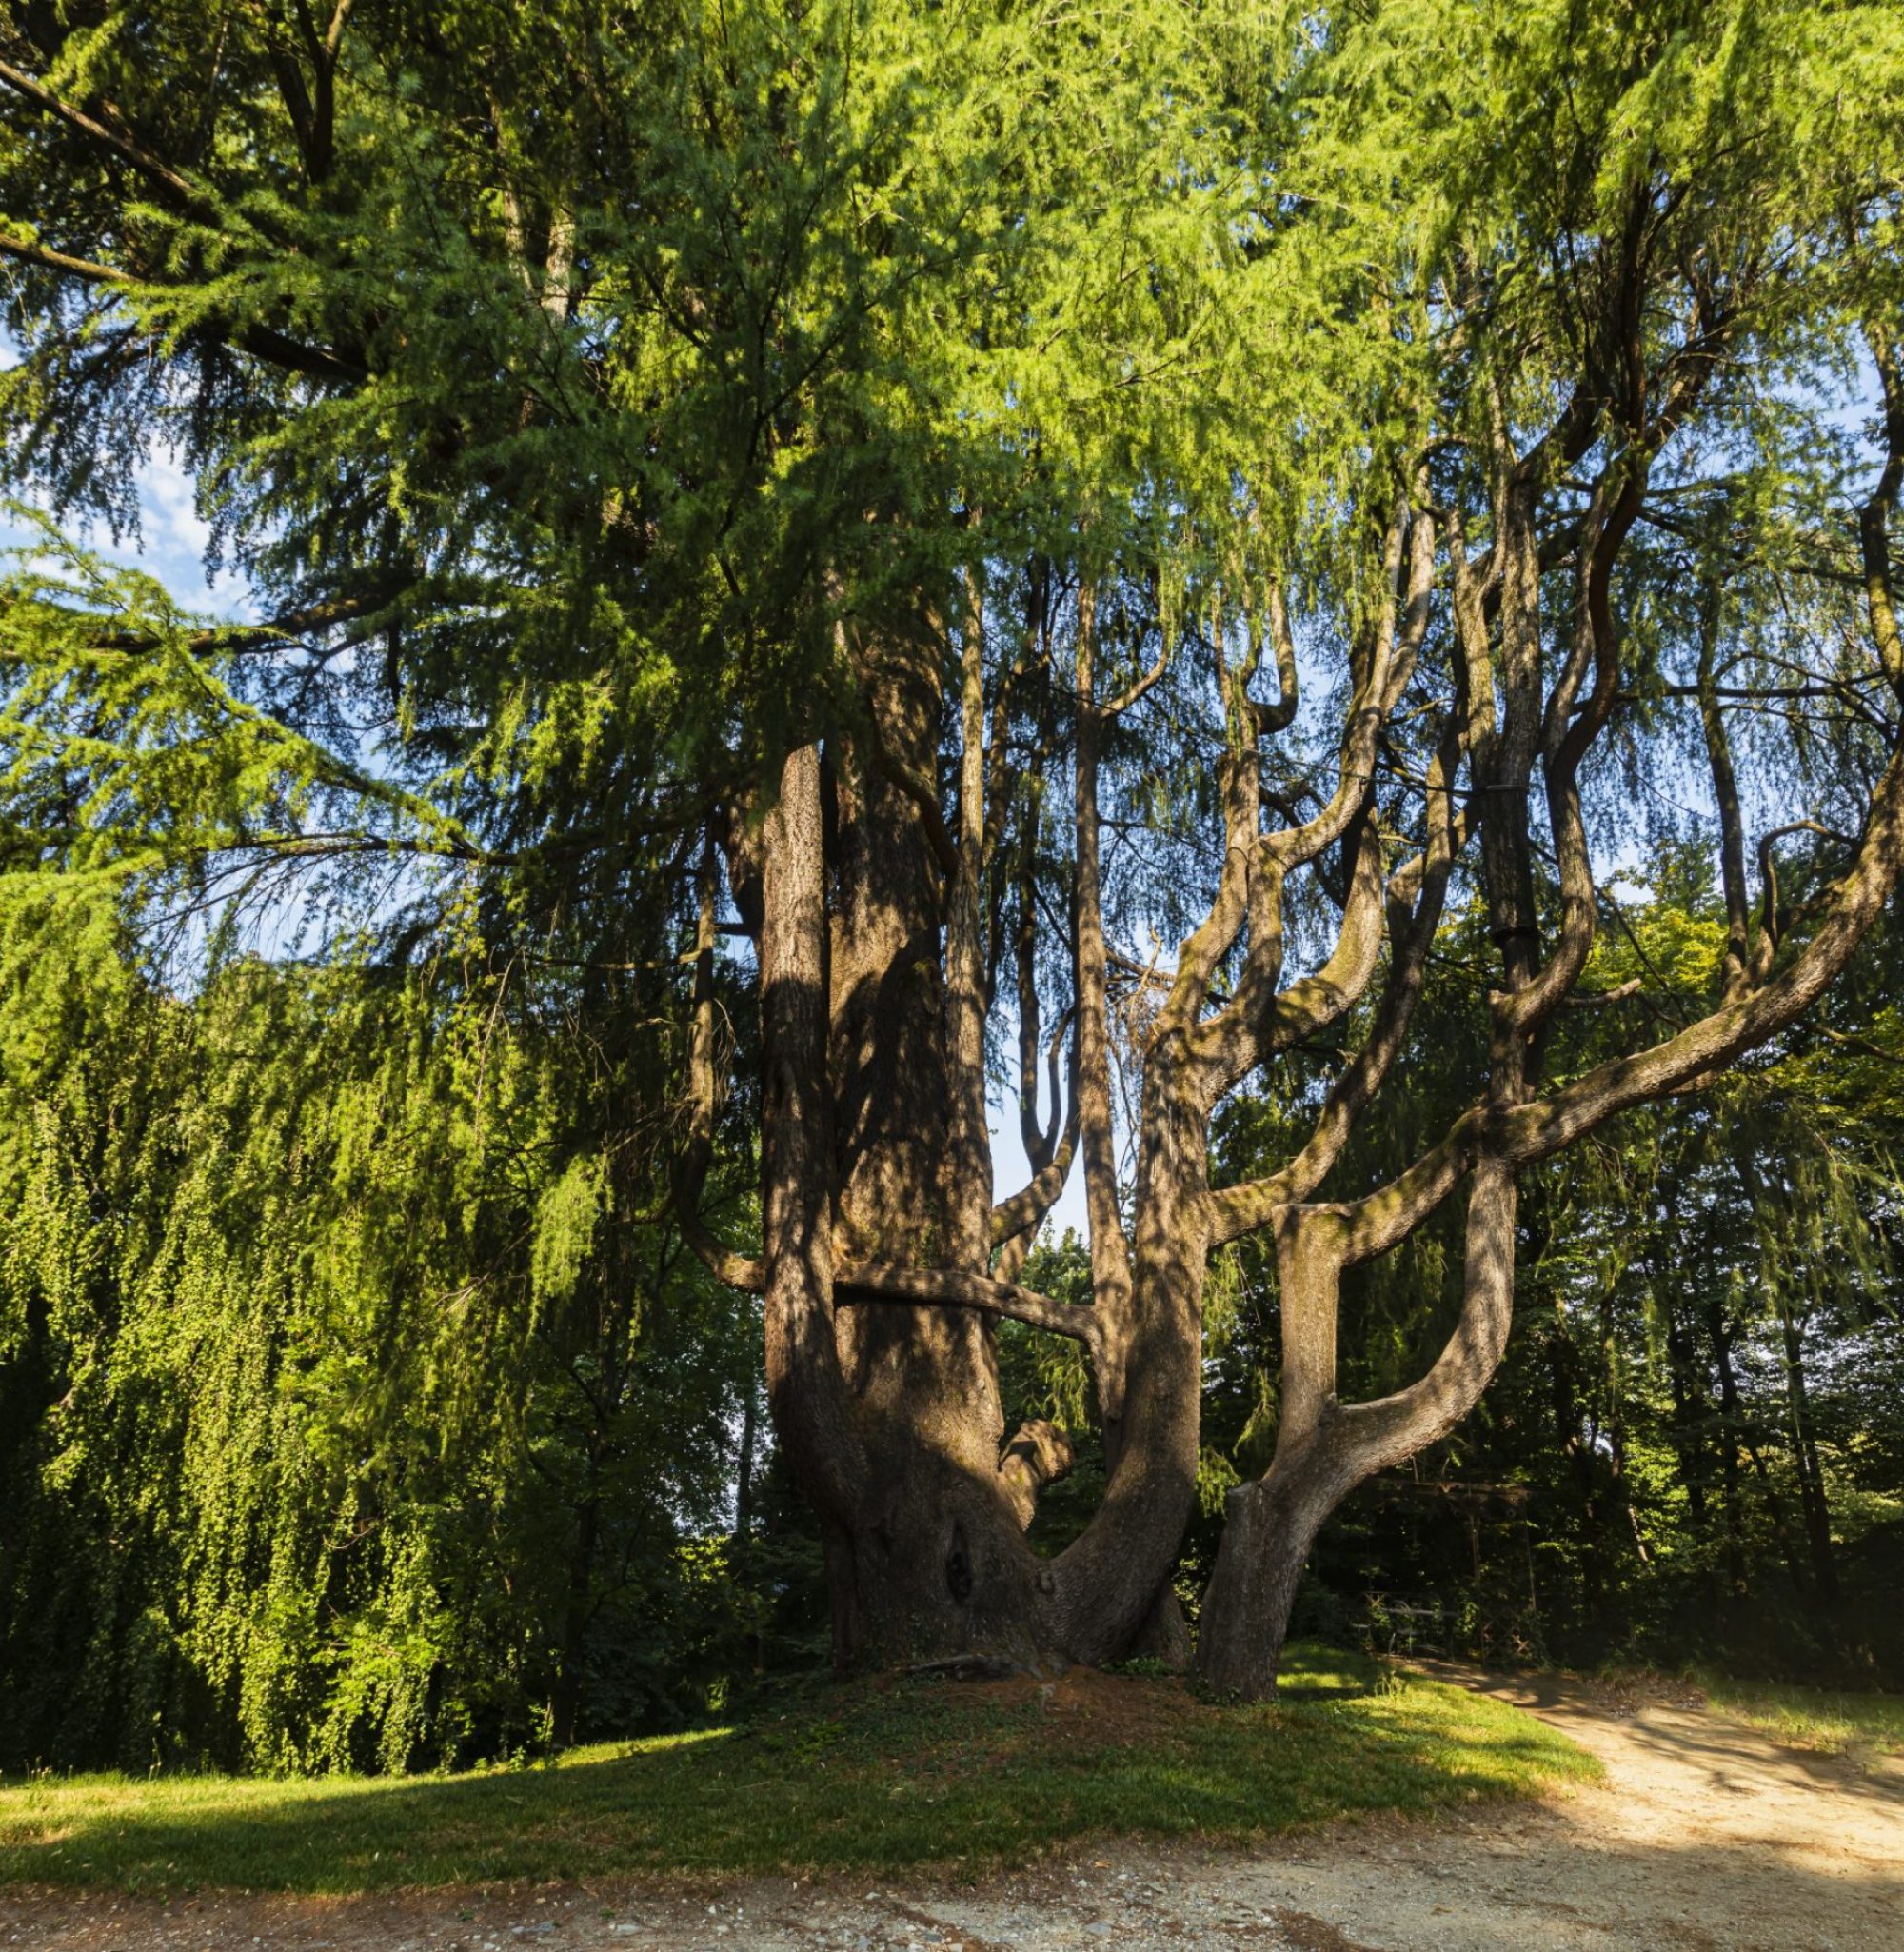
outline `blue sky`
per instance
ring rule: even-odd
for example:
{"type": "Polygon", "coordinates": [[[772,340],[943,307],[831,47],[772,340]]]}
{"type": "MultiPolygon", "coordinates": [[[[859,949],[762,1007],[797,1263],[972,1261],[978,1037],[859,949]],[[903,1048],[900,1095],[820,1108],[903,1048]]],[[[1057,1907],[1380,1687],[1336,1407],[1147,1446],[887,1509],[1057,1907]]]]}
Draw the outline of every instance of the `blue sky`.
{"type": "MultiPolygon", "coordinates": [[[[192,478],[170,455],[156,452],[140,471],[140,536],[116,543],[103,528],[79,528],[79,538],[107,558],[136,565],[160,581],[184,608],[229,620],[254,617],[257,611],[244,580],[228,571],[214,581],[208,578],[204,560],[210,530],[197,511],[192,478]]],[[[16,543],[24,538],[22,528],[0,516],[0,541],[16,543]]]]}

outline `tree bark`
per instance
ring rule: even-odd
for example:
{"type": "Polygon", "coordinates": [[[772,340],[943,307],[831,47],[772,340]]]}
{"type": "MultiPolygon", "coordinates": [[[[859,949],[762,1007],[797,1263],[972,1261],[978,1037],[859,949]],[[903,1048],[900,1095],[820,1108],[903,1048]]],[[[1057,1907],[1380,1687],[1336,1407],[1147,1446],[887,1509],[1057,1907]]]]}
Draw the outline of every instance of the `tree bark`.
{"type": "Polygon", "coordinates": [[[1283,1341],[1283,1402],[1275,1457],[1262,1481],[1232,1491],[1216,1567],[1203,1603],[1198,1661],[1204,1681],[1219,1692],[1252,1699],[1272,1696],[1303,1566],[1321,1524],[1355,1485],[1446,1434],[1477,1403],[1504,1353],[1512,1313],[1517,1196],[1512,1169],[1491,1160],[1476,1167],[1468,1204],[1464,1296],[1456,1330],[1430,1371],[1408,1389],[1372,1403],[1342,1406],[1335,1395],[1338,1289],[1352,1246],[1339,1215],[1326,1208],[1297,1209],[1285,1218],[1278,1236],[1283,1341]]]}
{"type": "MultiPolygon", "coordinates": [[[[970,658],[962,655],[961,716],[966,742],[954,859],[937,858],[918,806],[889,775],[936,783],[942,704],[938,646],[923,633],[852,644],[869,720],[861,750],[843,751],[834,773],[832,1074],[838,1110],[834,1165],[840,1243],[855,1260],[986,1274],[989,1255],[990,1176],[983,1106],[982,980],[978,854],[982,796],[981,712],[970,658]]],[[[841,1664],[891,1663],[982,1649],[1029,1661],[1038,1655],[1033,1557],[1022,1537],[1023,1477],[1002,1468],[1005,1432],[989,1319],[967,1307],[857,1306],[837,1317],[838,1351],[867,1461],[858,1506],[842,1524],[834,1578],[851,1588],[834,1648],[841,1664]]],[[[978,648],[975,598],[961,650],[978,648]]]]}
{"type": "Polygon", "coordinates": [[[1780,1306],[1788,1403],[1794,1440],[1794,1451],[1814,1584],[1819,1603],[1830,1606],[1837,1598],[1836,1569],[1832,1538],[1829,1501],[1818,1456],[1804,1361],[1803,1331],[1788,1295],[1781,1288],[1780,1306]]]}
{"type": "Polygon", "coordinates": [[[1707,1324],[1719,1387],[1718,1433],[1721,1469],[1721,1496],[1728,1593],[1735,1599],[1743,1599],[1748,1593],[1744,1542],[1744,1521],[1739,1460],[1742,1431],[1742,1411],[1733,1358],[1734,1329],[1722,1296],[1715,1294],[1707,1305],[1707,1324]]]}
{"type": "MultiPolygon", "coordinates": [[[[1052,1659],[1104,1662],[1140,1648],[1181,1662],[1188,1635],[1169,1580],[1196,1490],[1206,1108],[1183,1041],[1146,1061],[1138,1244],[1124,1237],[1112,1178],[1101,931],[1094,912],[1095,874],[1083,875],[1074,1104],[1081,1098],[1100,1285],[1079,1332],[1089,1347],[1106,1436],[1108,1493],[1090,1528],[1057,1561],[1041,1561],[1023,1536],[1041,1489],[1070,1462],[1062,1434],[1033,1424],[1005,1440],[988,1305],[1012,1292],[991,1275],[993,1219],[983,1097],[983,927],[977,867],[985,824],[976,591],[961,649],[962,755],[956,823],[935,832],[932,801],[942,711],[938,648],[900,638],[847,644],[869,721],[822,759],[811,748],[789,763],[778,805],[759,830],[768,1227],[765,1257],[771,1406],[794,1470],[823,1521],[836,1662],[847,1667],[981,1653],[1029,1664],[1052,1659]],[[804,1097],[793,1089],[788,1058],[798,1043],[804,1097]]],[[[1096,787],[1086,740],[1078,790],[1081,849],[1093,847],[1096,787]]],[[[1090,682],[1089,600],[1081,618],[1081,676],[1090,682]]],[[[1024,1297],[1027,1320],[1061,1317],[1059,1305],[1024,1297]]]]}
{"type": "Polygon", "coordinates": [[[766,1218],[764,1265],[770,1408],[796,1476],[823,1520],[835,1661],[843,1669],[982,1649],[1030,1662],[1042,1653],[1036,1563],[1022,1533],[1043,1469],[1058,1469],[1069,1451],[1005,1454],[990,1319],[967,1305],[839,1305],[838,1270],[858,1264],[985,1276],[990,1245],[989,1162],[973,1158],[983,1140],[982,1002],[970,796],[959,821],[967,854],[946,871],[914,789],[935,775],[941,701],[932,647],[898,639],[852,647],[868,721],[826,757],[808,747],[790,760],[760,835],[766,1218]]]}

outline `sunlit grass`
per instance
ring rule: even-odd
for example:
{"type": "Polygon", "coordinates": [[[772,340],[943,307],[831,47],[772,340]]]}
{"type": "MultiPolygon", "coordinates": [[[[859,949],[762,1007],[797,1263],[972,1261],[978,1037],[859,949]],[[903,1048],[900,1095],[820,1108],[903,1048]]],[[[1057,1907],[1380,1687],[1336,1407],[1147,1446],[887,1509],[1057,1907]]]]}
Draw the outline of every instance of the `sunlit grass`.
{"type": "Polygon", "coordinates": [[[322,1892],[610,1873],[715,1873],[890,1868],[936,1861],[979,1867],[1020,1860],[1086,1833],[1136,1832],[1238,1840],[1361,1811],[1418,1811],[1595,1776],[1598,1766],[1556,1732],[1508,1705],[1425,1679],[1390,1679],[1356,1658],[1302,1647],[1288,1663],[1284,1698],[1274,1707],[1214,1706],[1167,1680],[1076,1675],[1051,1687],[905,1682],[841,1690],[797,1711],[738,1726],[573,1750],[549,1765],[446,1778],[286,1780],[217,1777],[46,1777],[0,1782],[0,1880],[172,1890],[216,1885],[322,1892]]]}
{"type": "Polygon", "coordinates": [[[1702,1673],[1696,1679],[1713,1708],[1761,1729],[1788,1746],[1863,1758],[1880,1755],[1904,1755],[1904,1695],[1808,1688],[1782,1684],[1734,1681],[1702,1673]]]}

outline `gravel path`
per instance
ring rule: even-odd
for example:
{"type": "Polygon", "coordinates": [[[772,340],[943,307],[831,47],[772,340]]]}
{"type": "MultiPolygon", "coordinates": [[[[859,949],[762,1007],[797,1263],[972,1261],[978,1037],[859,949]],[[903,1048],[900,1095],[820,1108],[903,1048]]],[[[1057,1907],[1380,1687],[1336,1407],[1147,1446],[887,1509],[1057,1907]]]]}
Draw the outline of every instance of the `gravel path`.
{"type": "Polygon", "coordinates": [[[0,1948],[14,1952],[195,1952],[257,1946],[289,1952],[502,1952],[546,1943],[550,1952],[1084,1952],[1099,1946],[1201,1952],[1283,1947],[1299,1952],[1575,1952],[1575,1948],[1696,1948],[1696,1952],[1904,1952],[1904,1767],[1894,1762],[1871,1772],[1779,1747],[1763,1735],[1685,1703],[1627,1701],[1560,1679],[1496,1679],[1450,1668],[1439,1673],[1532,1709],[1603,1758],[1606,1786],[1465,1817],[1344,1825],[1238,1852],[1113,1842],[968,1887],[919,1876],[883,1886],[836,1879],[729,1882],[690,1890],[631,1883],[421,1893],[338,1901],[211,1894],[169,1905],[96,1894],[0,1892],[0,1948]]]}

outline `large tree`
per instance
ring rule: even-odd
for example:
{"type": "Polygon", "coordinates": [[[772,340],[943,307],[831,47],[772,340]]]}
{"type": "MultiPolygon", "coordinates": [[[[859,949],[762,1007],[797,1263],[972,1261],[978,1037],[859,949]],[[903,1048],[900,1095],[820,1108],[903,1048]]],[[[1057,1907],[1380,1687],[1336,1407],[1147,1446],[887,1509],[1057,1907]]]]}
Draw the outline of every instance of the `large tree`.
{"type": "Polygon", "coordinates": [[[127,519],[146,447],[171,437],[275,621],[239,632],[132,627],[82,590],[26,585],[10,603],[10,829],[31,870],[121,875],[140,914],[165,890],[321,874],[400,930],[458,901],[527,954],[658,966],[647,1003],[682,1018],[673,1209],[722,1278],[764,1295],[768,1390],[779,1437],[824,1527],[839,1655],[1186,1653],[1171,1576],[1197,1484],[1207,1260],[1247,1232],[1275,1239],[1283,1343],[1275,1462],[1232,1496],[1199,1657],[1219,1687],[1270,1687],[1297,1579],[1319,1524],[1354,1484],[1449,1430],[1499,1363],[1512,1300],[1517,1172],[1642,1100],[1694,1088],[1787,1027],[1842,970],[1904,868],[1903,672],[1888,522],[1904,468],[1897,253],[1899,23],[1891,7],[1407,3],[1342,10],[1155,6],[1098,18],[999,4],[957,17],[850,0],[812,8],[18,7],[6,10],[0,247],[18,268],[4,424],[11,470],[65,507],[127,519]],[[1598,983],[1634,781],[1658,774],[1679,694],[1698,709],[1731,934],[1710,1009],[1660,1026],[1636,981],[1598,983]],[[1466,1292],[1442,1356],[1409,1388],[1353,1407],[1336,1401],[1338,1284],[1458,1194],[1466,1200],[1466,1292]],[[1343,1146],[1405,1087],[1411,1019],[1453,901],[1486,916],[1467,1106],[1380,1185],[1331,1188],[1343,1146]],[[993,1346],[1000,1317],[1081,1344],[1105,1437],[1106,1494],[1079,1538],[1043,1558],[1024,1530],[1069,1446],[1049,1424],[1004,1429],[993,1346]],[[758,977],[760,1248],[726,1242],[702,1201],[732,1091],[720,998],[724,935],[758,977]],[[1209,1123],[1252,1080],[1298,1079],[1286,1163],[1245,1185],[1210,1185],[1209,1123]],[[1090,1210],[1091,1302],[1059,1303],[1016,1279],[1075,1161],[1090,1210]],[[1837,743],[1835,804],[1779,804],[1805,776],[1730,734],[1742,707],[1837,743]],[[1009,1043],[1033,1181],[993,1200],[987,1090],[1009,1043]],[[1617,1053],[1570,1074],[1547,1063],[1556,1013],[1583,1001],[1627,1014],[1617,1053]],[[1801,909],[1777,900],[1775,853],[1800,816],[1828,832],[1836,879],[1801,909]],[[1329,1039],[1340,1064],[1319,1086],[1296,1061],[1329,1039]]]}

